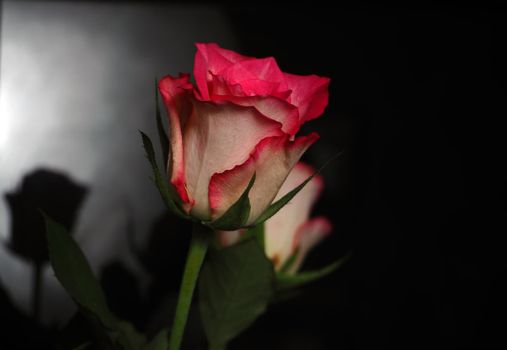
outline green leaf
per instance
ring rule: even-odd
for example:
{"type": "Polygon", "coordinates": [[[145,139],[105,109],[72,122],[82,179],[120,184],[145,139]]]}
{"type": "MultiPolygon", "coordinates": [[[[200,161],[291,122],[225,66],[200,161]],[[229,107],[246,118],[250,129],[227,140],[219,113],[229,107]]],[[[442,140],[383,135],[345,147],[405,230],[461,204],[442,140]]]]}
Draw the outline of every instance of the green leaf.
{"type": "Polygon", "coordinates": [[[256,240],[251,239],[230,247],[212,252],[202,270],[199,284],[200,308],[204,329],[211,348],[216,349],[224,348],[228,341],[235,337],[253,323],[265,310],[274,292],[273,284],[274,276],[273,267],[256,240]]]}
{"type": "Polygon", "coordinates": [[[139,350],[143,348],[146,344],[146,338],[135,329],[133,325],[129,323],[121,320],[118,324],[116,336],[116,342],[120,345],[123,350],[139,350]]]}
{"type": "Polygon", "coordinates": [[[189,218],[178,206],[175,201],[176,196],[172,194],[167,181],[163,178],[161,174],[155,159],[155,154],[154,150],[153,145],[149,137],[144,133],[140,131],[142,138],[144,148],[148,159],[151,165],[153,173],[155,184],[159,191],[161,195],[164,202],[169,210],[176,215],[183,218],[189,218]]]}
{"type": "Polygon", "coordinates": [[[248,219],[250,212],[251,207],[250,202],[248,196],[251,189],[255,181],[255,172],[243,193],[237,201],[219,218],[213,222],[212,222],[210,226],[215,229],[224,230],[235,230],[244,226],[248,219]]]}
{"type": "Polygon", "coordinates": [[[143,350],[167,350],[168,348],[168,334],[167,330],[162,330],[153,338],[151,342],[144,347],[143,350]]]}
{"type": "Polygon", "coordinates": [[[350,258],[350,254],[346,255],[335,262],[319,270],[301,272],[294,275],[284,274],[286,273],[278,273],[276,279],[276,286],[277,290],[283,290],[301,286],[317,280],[322,278],[328,275],[336,270],[340,267],[350,258]]]}
{"type": "MultiPolygon", "coordinates": [[[[125,350],[138,350],[142,348],[146,342],[144,336],[138,333],[132,325],[127,322],[117,319],[110,311],[106,301],[105,296],[101,287],[94,275],[82,251],[72,237],[63,226],[57,223],[43,213],[46,224],[50,261],[56,277],[67,292],[81,308],[84,314],[91,317],[90,321],[94,323],[98,320],[102,326],[109,330],[110,337],[125,350]]],[[[85,349],[86,344],[82,344],[78,349],[85,349]]]]}
{"type": "Polygon", "coordinates": [[[43,213],[45,219],[46,225],[50,260],[56,277],[70,296],[82,307],[96,316],[103,326],[109,329],[115,329],[117,325],[117,319],[110,311],[107,305],[105,297],[102,290],[89,265],[84,255],[79,247],[72,237],[63,226],[55,222],[43,213]]]}
{"type": "Polygon", "coordinates": [[[155,94],[156,116],[156,120],[158,133],[161,147],[162,151],[163,163],[164,164],[168,161],[169,151],[169,140],[167,135],[165,131],[165,127],[162,120],[161,115],[159,104],[158,93],[158,82],[155,78],[155,94]]]}

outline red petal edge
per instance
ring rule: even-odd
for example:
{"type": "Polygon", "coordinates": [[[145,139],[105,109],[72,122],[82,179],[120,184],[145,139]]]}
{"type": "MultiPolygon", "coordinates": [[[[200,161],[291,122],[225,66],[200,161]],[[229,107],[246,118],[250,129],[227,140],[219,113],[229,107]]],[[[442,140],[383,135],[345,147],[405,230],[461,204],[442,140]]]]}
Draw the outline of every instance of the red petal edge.
{"type": "Polygon", "coordinates": [[[184,203],[184,208],[188,213],[195,202],[189,196],[186,189],[185,182],[183,143],[182,133],[183,125],[187,118],[188,108],[192,108],[188,97],[188,93],[193,90],[193,86],[189,81],[189,74],[180,74],[178,78],[170,76],[166,76],[159,81],[158,86],[159,90],[168,113],[170,128],[170,141],[171,149],[170,158],[168,162],[169,172],[171,184],[175,187],[177,193],[184,203]]]}
{"type": "Polygon", "coordinates": [[[299,248],[301,240],[303,239],[303,235],[307,232],[313,232],[306,230],[310,227],[317,225],[322,225],[322,230],[318,231],[320,237],[316,237],[317,239],[310,245],[309,249],[310,249],[317,244],[323,239],[327,236],[331,234],[333,227],[332,223],[326,218],[322,216],[318,216],[310,219],[303,224],[298,228],[293,241],[293,250],[294,252],[299,248]]]}
{"type": "MultiPolygon", "coordinates": [[[[269,146],[284,149],[287,154],[293,149],[301,147],[305,150],[320,137],[315,131],[307,136],[300,136],[291,142],[289,135],[268,137],[259,142],[250,156],[245,162],[221,173],[216,173],[212,175],[209,186],[209,202],[212,215],[220,205],[223,195],[223,189],[229,187],[231,191],[235,192],[238,199],[242,192],[238,192],[244,190],[256,170],[254,165],[256,161],[260,159],[264,150],[269,146]],[[247,170],[251,167],[248,177],[239,178],[235,175],[243,170],[247,170]]],[[[287,176],[291,169],[284,175],[287,176]]],[[[274,193],[273,198],[275,197],[276,193],[274,193]]],[[[282,181],[280,188],[283,183],[282,181]]]]}

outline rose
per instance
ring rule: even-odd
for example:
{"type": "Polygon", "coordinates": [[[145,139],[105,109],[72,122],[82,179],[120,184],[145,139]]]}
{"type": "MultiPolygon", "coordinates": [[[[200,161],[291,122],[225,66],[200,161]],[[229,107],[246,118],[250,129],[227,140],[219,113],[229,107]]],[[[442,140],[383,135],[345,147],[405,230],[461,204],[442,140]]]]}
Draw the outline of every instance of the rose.
{"type": "Polygon", "coordinates": [[[299,76],[281,72],[273,57],[259,59],[243,56],[214,44],[198,44],[194,65],[195,86],[189,82],[189,74],[182,74],[178,77],[165,76],[159,83],[159,89],[169,115],[170,133],[170,155],[168,161],[168,175],[185,212],[201,220],[212,221],[222,216],[240,197],[255,173],[255,181],[248,195],[251,207],[246,224],[252,224],[272,202],[290,171],[310,145],[319,138],[317,133],[299,137],[295,136],[302,124],[321,115],[327,104],[329,79],[313,75],[299,76]]]}
{"type": "MultiPolygon", "coordinates": [[[[328,219],[322,216],[310,218],[310,213],[324,186],[322,178],[316,174],[308,183],[292,200],[270,219],[265,222],[264,235],[264,244],[266,255],[272,262],[277,271],[283,270],[287,273],[292,274],[298,271],[309,251],[331,232],[332,226],[328,219]]],[[[309,165],[299,162],[290,173],[279,192],[277,198],[281,197],[313,174],[314,170],[309,165]]],[[[229,246],[239,241],[245,230],[223,231],[218,233],[219,240],[222,246],[229,246]]]]}
{"type": "MultiPolygon", "coordinates": [[[[321,216],[310,218],[310,214],[313,206],[323,189],[324,185],[321,176],[315,175],[309,183],[294,197],[292,201],[265,223],[265,244],[266,254],[272,261],[277,271],[285,266],[296,253],[294,262],[287,269],[287,273],[294,273],[299,269],[304,259],[310,250],[331,232],[332,226],[329,220],[321,216]]],[[[314,173],[313,168],[299,161],[284,183],[277,197],[284,195],[314,173]]]]}

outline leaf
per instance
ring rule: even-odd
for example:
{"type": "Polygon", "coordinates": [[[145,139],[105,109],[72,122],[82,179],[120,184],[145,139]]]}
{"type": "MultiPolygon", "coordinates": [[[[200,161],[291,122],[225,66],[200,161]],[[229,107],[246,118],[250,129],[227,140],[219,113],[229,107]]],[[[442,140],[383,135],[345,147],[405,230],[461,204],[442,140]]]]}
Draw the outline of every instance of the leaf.
{"type": "Polygon", "coordinates": [[[350,253],[345,256],[341,258],[333,263],[321,269],[313,271],[307,271],[298,273],[294,275],[290,275],[283,273],[278,273],[276,279],[276,286],[277,290],[283,290],[301,286],[317,280],[322,278],[328,275],[336,270],[340,267],[350,258],[351,254],[350,253]]]}
{"type": "Polygon", "coordinates": [[[151,165],[153,173],[155,184],[159,191],[161,195],[164,202],[169,210],[176,215],[183,218],[189,218],[176,204],[175,199],[176,195],[172,195],[168,183],[162,176],[159,169],[155,159],[155,154],[154,150],[153,145],[149,137],[144,133],[140,131],[142,138],[144,148],[148,159],[151,165]]]}
{"type": "Polygon", "coordinates": [[[299,191],[303,189],[306,184],[317,174],[321,172],[328,164],[336,158],[340,156],[344,152],[339,152],[331,158],[313,174],[309,177],[302,183],[281,198],[277,201],[271,204],[257,219],[254,224],[255,225],[261,224],[270,218],[274,215],[292,199],[299,191]]]}
{"type": "Polygon", "coordinates": [[[153,338],[151,342],[144,347],[143,350],[167,350],[168,348],[168,334],[167,330],[162,330],[153,338]]]}
{"type": "Polygon", "coordinates": [[[255,172],[243,193],[237,201],[219,218],[213,222],[212,222],[210,226],[215,229],[224,230],[235,230],[244,226],[248,219],[250,212],[251,207],[250,202],[248,197],[250,190],[254,184],[256,175],[255,176],[255,172]]]}
{"type": "Polygon", "coordinates": [[[125,321],[119,321],[118,325],[116,337],[118,338],[116,340],[123,350],[137,350],[141,349],[145,346],[146,342],[145,336],[141,334],[135,329],[133,325],[125,321]]]}
{"type": "Polygon", "coordinates": [[[85,257],[78,245],[64,227],[43,214],[45,219],[46,225],[50,260],[56,277],[70,296],[82,307],[96,316],[103,326],[109,329],[115,329],[117,325],[117,318],[109,311],[104,294],[85,257]]]}
{"type": "Polygon", "coordinates": [[[274,276],[273,267],[256,240],[251,239],[230,247],[212,252],[202,270],[199,284],[200,308],[204,329],[210,344],[210,348],[224,348],[228,341],[235,337],[253,323],[265,310],[274,292],[273,284],[274,276]]]}
{"type": "MultiPolygon", "coordinates": [[[[119,344],[123,350],[139,350],[146,342],[144,336],[138,333],[134,327],[129,323],[118,319],[112,314],[108,307],[104,293],[98,281],[95,277],[86,258],[76,242],[63,226],[57,223],[43,213],[46,224],[50,261],[56,277],[67,292],[81,308],[84,314],[90,316],[89,320],[94,324],[97,321],[108,330],[109,337],[119,344]]],[[[82,344],[78,349],[84,349],[86,344],[82,344]]]]}
{"type": "Polygon", "coordinates": [[[165,127],[162,120],[161,115],[159,104],[158,93],[158,82],[155,78],[155,95],[156,115],[156,119],[157,127],[161,148],[162,150],[163,164],[168,161],[169,153],[169,140],[167,135],[165,131],[165,127]]]}

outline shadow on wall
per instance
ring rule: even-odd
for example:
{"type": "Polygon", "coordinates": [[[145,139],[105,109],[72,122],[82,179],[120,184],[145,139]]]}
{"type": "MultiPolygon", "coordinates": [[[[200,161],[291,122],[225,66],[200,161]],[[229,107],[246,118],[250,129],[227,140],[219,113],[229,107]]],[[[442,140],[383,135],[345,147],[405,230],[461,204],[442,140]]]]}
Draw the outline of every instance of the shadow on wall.
{"type": "MultiPolygon", "coordinates": [[[[62,170],[79,182],[88,184],[94,189],[87,197],[74,229],[74,236],[89,259],[94,272],[116,258],[133,270],[138,268],[126,245],[125,230],[133,229],[136,242],[144,242],[150,225],[164,205],[150,179],[150,169],[146,161],[137,130],[142,130],[151,135],[155,134],[154,78],[191,70],[196,42],[216,41],[234,49],[235,34],[224,11],[216,5],[174,3],[166,4],[150,2],[136,3],[129,1],[100,3],[92,1],[2,1],[0,116],[0,238],[7,239],[10,231],[8,203],[3,194],[12,190],[29,171],[41,166],[62,170]]],[[[0,276],[13,302],[24,310],[29,309],[31,284],[29,264],[13,256],[10,244],[20,245],[11,241],[8,247],[0,245],[0,276]]],[[[43,272],[44,288],[40,319],[47,325],[53,322],[63,323],[70,315],[73,305],[46,267],[43,272]]]]}
{"type": "MultiPolygon", "coordinates": [[[[65,174],[47,169],[38,169],[24,176],[19,188],[5,195],[11,215],[11,230],[10,239],[4,243],[9,254],[32,266],[33,281],[30,292],[32,296],[31,315],[27,315],[16,306],[3,284],[0,280],[0,307],[2,336],[0,340],[0,349],[27,349],[32,348],[47,349],[55,347],[64,349],[73,348],[83,342],[89,326],[81,314],[75,314],[62,331],[54,324],[47,327],[40,321],[40,306],[43,288],[41,271],[49,264],[45,225],[41,211],[67,228],[71,234],[79,215],[80,209],[89,191],[88,187],[75,182],[65,174]],[[22,334],[31,334],[27,338],[22,334]]],[[[152,223],[145,245],[141,247],[136,245],[134,238],[136,232],[125,232],[124,240],[128,240],[132,254],[148,276],[148,283],[143,287],[143,282],[119,260],[115,259],[105,265],[99,277],[112,311],[118,316],[134,323],[138,329],[144,330],[153,335],[161,328],[170,324],[173,313],[186,253],[189,243],[190,223],[165,212],[152,223]]],[[[187,344],[191,349],[204,345],[204,334],[200,324],[197,310],[193,310],[190,314],[187,344]]]]}
{"type": "Polygon", "coordinates": [[[71,232],[82,204],[88,191],[86,186],[76,183],[63,173],[46,169],[37,169],[24,177],[18,189],[5,195],[11,215],[11,231],[10,238],[5,244],[11,253],[32,266],[32,289],[31,318],[26,316],[15,307],[0,284],[0,309],[3,319],[9,322],[8,330],[26,329],[31,336],[23,340],[14,336],[17,332],[5,332],[8,336],[3,343],[20,345],[19,341],[28,342],[22,346],[31,346],[39,343],[44,343],[45,331],[38,326],[42,293],[42,272],[48,261],[48,252],[45,234],[45,226],[41,211],[62,224],[71,232]],[[14,338],[9,341],[9,335],[14,338]]]}
{"type": "Polygon", "coordinates": [[[74,226],[79,209],[87,193],[87,187],[76,183],[64,174],[45,169],[38,169],[24,177],[20,187],[17,191],[5,195],[11,215],[11,232],[9,241],[6,243],[10,251],[33,266],[33,293],[31,309],[34,318],[38,319],[40,308],[40,298],[42,278],[41,273],[43,267],[48,263],[48,253],[44,222],[41,211],[63,225],[71,232],[74,226]]]}

